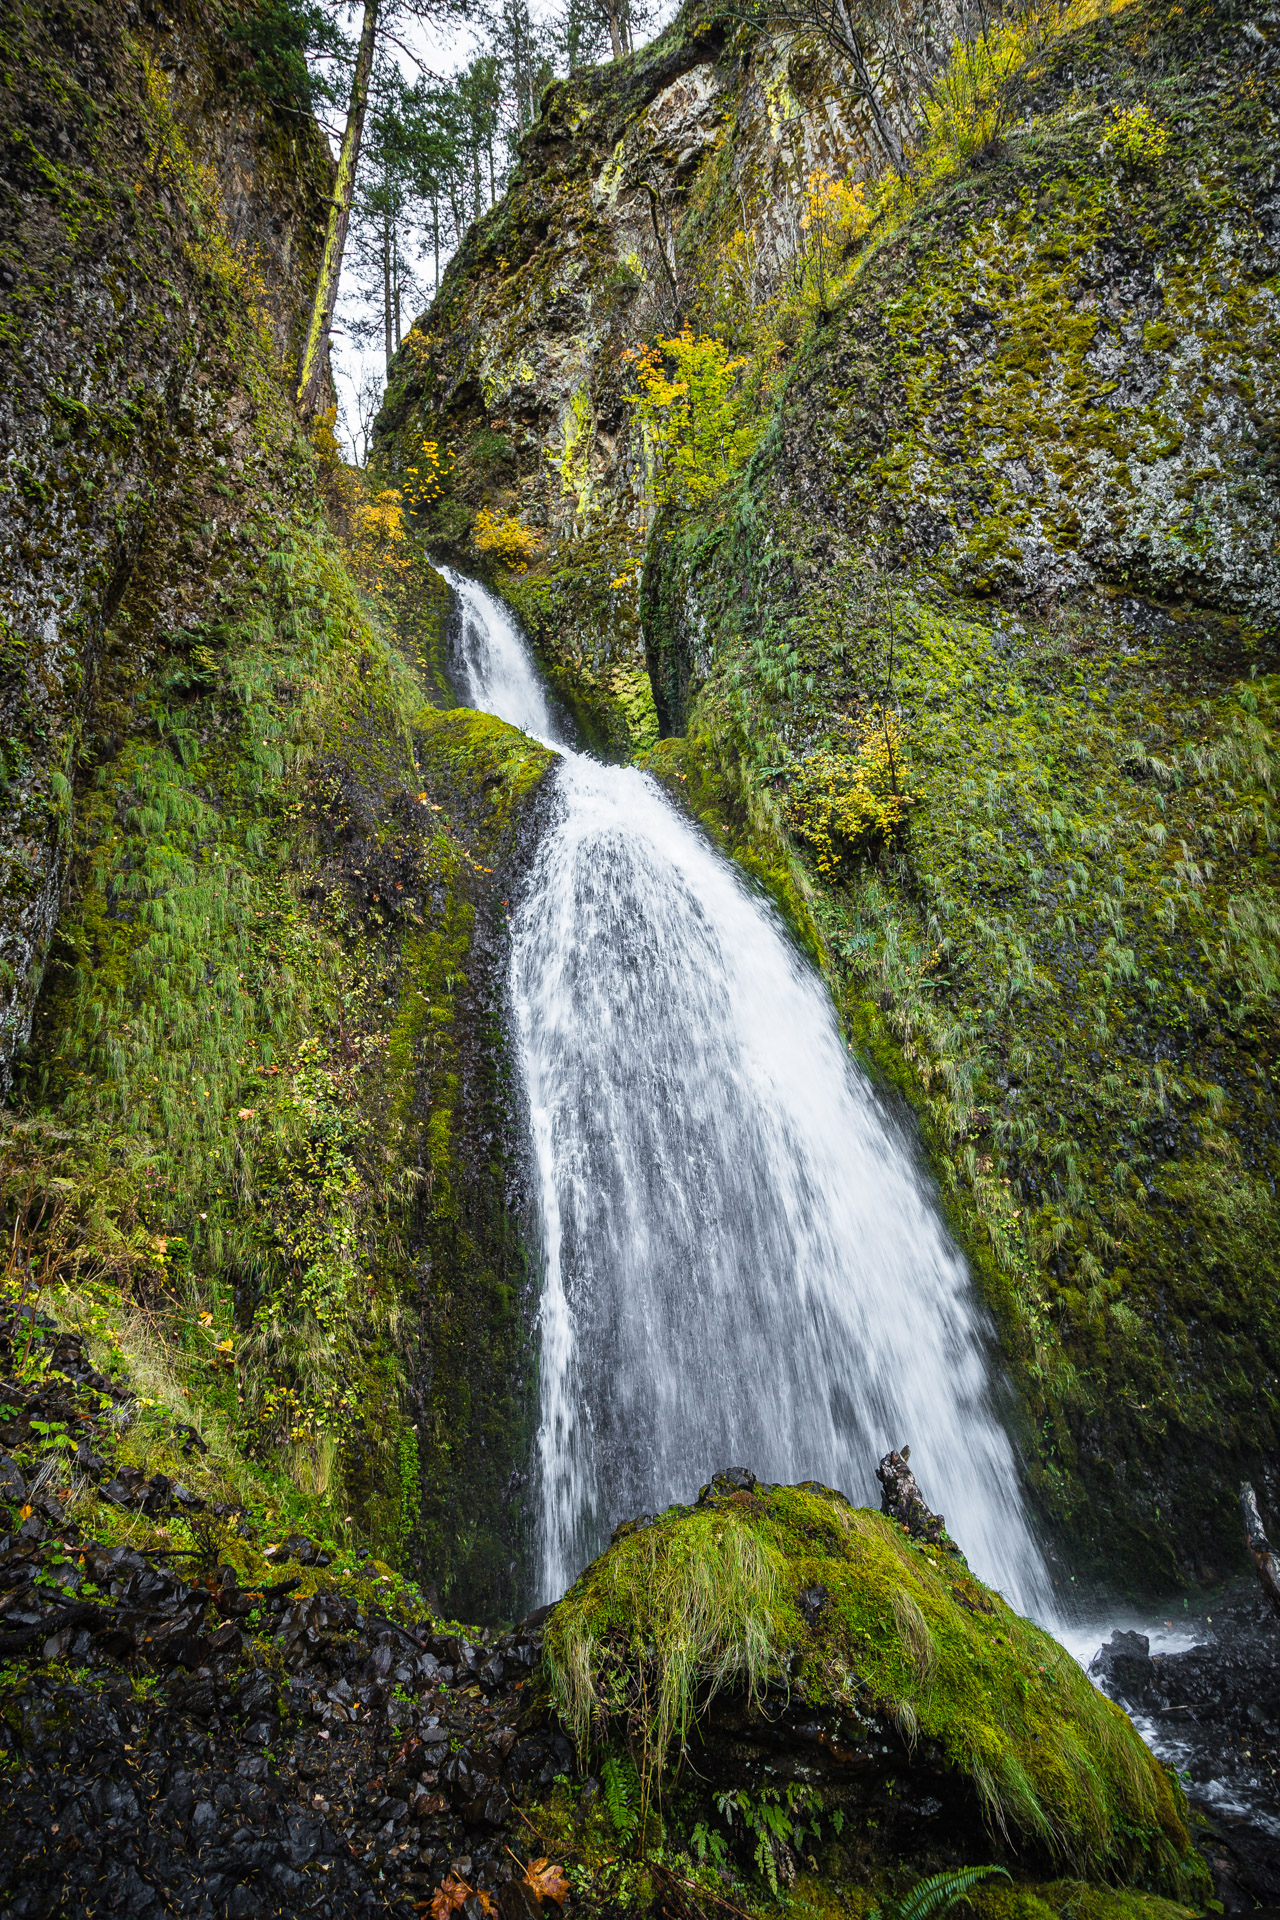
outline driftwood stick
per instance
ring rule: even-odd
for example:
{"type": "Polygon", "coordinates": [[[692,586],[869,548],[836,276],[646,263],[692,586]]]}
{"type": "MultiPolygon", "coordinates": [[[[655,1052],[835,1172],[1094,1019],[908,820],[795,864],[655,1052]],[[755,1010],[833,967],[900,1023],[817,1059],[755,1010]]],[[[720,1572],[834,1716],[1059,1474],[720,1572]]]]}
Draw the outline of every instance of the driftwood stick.
{"type": "Polygon", "coordinates": [[[1280,1557],[1270,1545],[1265,1532],[1252,1485],[1246,1482],[1241,1485],[1240,1502],[1248,1548],[1255,1565],[1264,1594],[1276,1614],[1280,1617],[1280,1557]]]}

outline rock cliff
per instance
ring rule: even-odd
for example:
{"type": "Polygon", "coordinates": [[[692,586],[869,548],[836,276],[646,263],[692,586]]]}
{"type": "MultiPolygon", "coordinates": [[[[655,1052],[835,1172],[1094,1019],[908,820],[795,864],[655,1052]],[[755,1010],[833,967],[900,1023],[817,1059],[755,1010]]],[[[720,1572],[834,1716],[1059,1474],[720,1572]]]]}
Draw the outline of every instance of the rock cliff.
{"type": "MultiPolygon", "coordinates": [[[[527,1443],[526,1285],[515,1140],[499,1017],[505,881],[549,757],[494,721],[438,712],[445,591],[438,577],[392,540],[341,465],[328,427],[306,430],[291,406],[292,369],[322,237],[332,164],[315,122],[262,92],[243,44],[244,9],[83,5],[6,14],[0,410],[7,461],[0,497],[3,766],[0,1055],[6,1088],[0,1180],[11,1288],[92,1307],[117,1363],[193,1426],[219,1425],[235,1471],[300,1524],[350,1529],[479,1616],[512,1609],[520,1559],[519,1473],[527,1443]]],[[[149,1468],[176,1469],[161,1435],[149,1468]]]]}
{"type": "Polygon", "coordinates": [[[886,173],[863,104],[820,39],[695,7],[633,61],[552,88],[507,198],[473,232],[398,360],[378,435],[389,466],[429,435],[454,462],[428,534],[492,565],[558,679],[614,753],[638,753],[760,877],[826,970],[851,1038],[882,1083],[913,1106],[951,1217],[998,1323],[1018,1401],[1016,1421],[1044,1511],[1081,1560],[1149,1582],[1210,1578],[1240,1561],[1234,1480],[1273,1471],[1277,1416],[1275,1002],[1277,937],[1274,690],[1277,636],[1277,224],[1274,24],[1243,5],[1138,3],[991,22],[948,56],[946,19],[914,73],[898,72],[894,48],[929,43],[927,16],[863,14],[893,110],[917,141],[904,179],[886,173]],[[740,357],[755,451],[701,490],[662,485],[655,379],[696,378],[674,335],[680,326],[740,357]],[[667,371],[643,384],[637,355],[659,335],[667,371]]]}

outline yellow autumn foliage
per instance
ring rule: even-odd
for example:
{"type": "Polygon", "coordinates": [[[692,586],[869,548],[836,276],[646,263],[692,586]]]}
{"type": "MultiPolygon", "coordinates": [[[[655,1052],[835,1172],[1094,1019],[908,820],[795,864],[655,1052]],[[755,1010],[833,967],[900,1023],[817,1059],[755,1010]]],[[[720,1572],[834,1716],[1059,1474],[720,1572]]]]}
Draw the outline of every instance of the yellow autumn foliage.
{"type": "Polygon", "coordinates": [[[483,507],[477,514],[472,533],[472,543],[478,551],[491,554],[513,572],[524,573],[537,550],[536,535],[515,516],[500,516],[483,507]]]}
{"type": "Polygon", "coordinates": [[[791,831],[809,844],[818,870],[826,878],[834,878],[844,855],[892,837],[911,804],[906,746],[900,717],[891,709],[876,705],[856,726],[849,724],[854,735],[851,750],[823,748],[805,758],[792,781],[785,805],[785,815],[791,831]]]}

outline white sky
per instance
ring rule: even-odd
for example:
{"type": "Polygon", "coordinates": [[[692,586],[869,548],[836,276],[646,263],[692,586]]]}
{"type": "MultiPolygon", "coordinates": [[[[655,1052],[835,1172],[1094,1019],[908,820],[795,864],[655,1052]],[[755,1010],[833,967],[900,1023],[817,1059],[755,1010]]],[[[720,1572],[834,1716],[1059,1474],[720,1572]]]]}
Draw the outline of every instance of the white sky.
{"type": "MultiPolygon", "coordinates": [[[[353,340],[344,321],[349,318],[380,318],[377,308],[358,298],[347,274],[343,277],[331,346],[331,354],[339,405],[339,436],[351,451],[350,430],[344,432],[344,419],[353,418],[352,395],[367,367],[375,370],[381,383],[384,379],[384,352],[380,338],[367,345],[353,340]]],[[[432,28],[409,18],[396,26],[396,37],[410,49],[411,57],[395,47],[390,48],[407,80],[413,82],[422,71],[448,76],[466,66],[479,50],[484,35],[474,27],[456,24],[432,28]]],[[[560,11],[559,0],[529,0],[529,11],[535,23],[546,23],[560,11]]],[[[424,285],[429,300],[432,264],[429,260],[412,262],[416,278],[424,285]]],[[[410,311],[401,314],[404,332],[419,315],[418,302],[410,302],[410,311]]],[[[441,252],[441,272],[450,254],[441,252]]]]}

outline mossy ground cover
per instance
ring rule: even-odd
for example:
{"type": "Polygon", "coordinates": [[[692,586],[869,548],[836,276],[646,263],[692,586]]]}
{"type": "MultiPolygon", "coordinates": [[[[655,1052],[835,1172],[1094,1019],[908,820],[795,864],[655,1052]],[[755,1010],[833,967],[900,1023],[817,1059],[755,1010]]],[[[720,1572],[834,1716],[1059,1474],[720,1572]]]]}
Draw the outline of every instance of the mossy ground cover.
{"type": "Polygon", "coordinates": [[[1010,78],[1003,137],[948,168],[864,245],[839,312],[803,342],[773,425],[734,501],[678,526],[652,555],[644,605],[651,664],[709,777],[753,785],[791,819],[810,755],[841,750],[858,716],[887,697],[904,724],[909,816],[889,844],[847,845],[840,871],[824,877],[802,832],[794,830],[833,987],[858,1050],[917,1108],[950,1212],[999,1319],[1021,1396],[1031,1472],[1049,1514],[1096,1566],[1153,1584],[1216,1575],[1239,1557],[1232,1485],[1243,1470],[1265,1476],[1276,1433],[1274,998],[1277,906],[1274,842],[1275,489],[1265,424],[1274,408],[1275,255],[1263,244],[1223,254],[1224,221],[1257,232],[1257,185],[1275,153],[1276,107],[1264,74],[1237,62],[1238,9],[1121,8],[1037,49],[1010,78]],[[1158,166],[1121,162],[1115,129],[1140,108],[1173,136],[1158,166]]]}
{"type": "MultiPolygon", "coordinates": [[[[446,1595],[475,1561],[472,1611],[510,1611],[512,1541],[489,1533],[522,1446],[523,1249],[507,1208],[504,1054],[494,989],[503,918],[495,877],[551,756],[487,715],[435,710],[364,606],[330,536],[314,530],[266,564],[274,593],[241,624],[225,623],[152,697],[156,732],[110,761],[85,793],[79,816],[80,859],[7,1140],[8,1193],[21,1248],[71,1309],[88,1283],[148,1314],[168,1352],[164,1380],[269,1477],[284,1475],[340,1539],[372,1541],[391,1560],[423,1567],[446,1595]],[[485,1469],[510,1454],[495,1486],[485,1469]],[[488,931],[477,954],[477,911],[488,931]]],[[[415,645],[424,606],[412,597],[415,645]]]]}
{"type": "Polygon", "coordinates": [[[873,1714],[913,1743],[933,1744],[975,1790],[993,1840],[1065,1860],[1093,1875],[1152,1881],[1175,1892],[1195,1882],[1180,1796],[1122,1712],[1097,1691],[1055,1641],[974,1580],[958,1557],[916,1542],[885,1516],[853,1508],[838,1494],[810,1485],[726,1494],[628,1530],[580,1577],[548,1623],[546,1647],[554,1697],[584,1752],[613,1740],[629,1745],[650,1788],[681,1759],[698,1772],[698,1722],[721,1691],[742,1695],[767,1720],[770,1699],[845,1717],[840,1733],[854,1747],[871,1735],[873,1714]]]}

